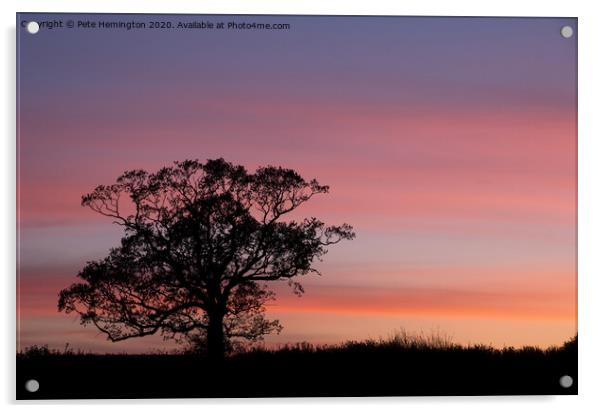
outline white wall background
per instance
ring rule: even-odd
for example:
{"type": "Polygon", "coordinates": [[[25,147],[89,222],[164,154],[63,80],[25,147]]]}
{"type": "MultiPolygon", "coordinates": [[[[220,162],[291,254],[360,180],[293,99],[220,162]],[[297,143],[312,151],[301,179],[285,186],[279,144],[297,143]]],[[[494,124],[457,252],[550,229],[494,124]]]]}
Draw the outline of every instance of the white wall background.
{"type": "Polygon", "coordinates": [[[459,0],[410,0],[391,2],[380,0],[359,1],[355,0],[328,1],[320,0],[287,1],[283,0],[194,1],[186,0],[143,1],[129,0],[91,0],[86,2],[74,0],[3,0],[1,4],[0,20],[2,25],[1,84],[2,97],[0,101],[3,135],[0,141],[0,178],[2,193],[0,200],[0,242],[2,327],[0,331],[1,364],[0,381],[0,403],[7,405],[9,409],[44,410],[49,412],[106,411],[107,407],[118,412],[131,409],[133,404],[140,405],[148,412],[162,412],[174,405],[180,411],[209,411],[282,412],[329,411],[335,409],[347,412],[363,412],[369,409],[388,411],[463,412],[498,412],[535,410],[548,412],[597,411],[602,408],[602,362],[602,325],[599,321],[602,314],[602,267],[600,257],[602,253],[602,194],[602,126],[601,103],[602,89],[600,79],[602,71],[602,19],[598,2],[592,0],[538,1],[512,0],[499,1],[459,0]],[[15,169],[15,15],[16,11],[45,12],[143,12],[148,13],[355,14],[501,16],[566,16],[579,18],[579,390],[580,396],[552,397],[472,397],[337,399],[174,400],[37,402],[15,402],[15,169]]]}

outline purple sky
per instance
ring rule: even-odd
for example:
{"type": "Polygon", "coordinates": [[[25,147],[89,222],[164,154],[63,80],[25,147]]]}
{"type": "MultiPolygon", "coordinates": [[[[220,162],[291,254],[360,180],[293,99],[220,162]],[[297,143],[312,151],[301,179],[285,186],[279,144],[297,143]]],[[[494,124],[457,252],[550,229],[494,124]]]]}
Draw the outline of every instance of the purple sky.
{"type": "MultiPolygon", "coordinates": [[[[351,222],[359,235],[355,241],[334,247],[319,266],[324,277],[303,280],[308,293],[300,300],[282,285],[275,285],[279,299],[268,311],[286,327],[281,335],[266,339],[272,344],[293,341],[331,342],[385,336],[397,328],[420,330],[441,329],[461,342],[482,342],[495,345],[558,344],[576,332],[576,39],[563,39],[558,32],[566,23],[576,29],[576,19],[532,18],[465,18],[178,16],[161,17],[172,22],[197,20],[290,23],[291,30],[256,31],[43,29],[35,36],[18,29],[19,234],[19,345],[47,344],[105,351],[140,351],[166,345],[154,338],[111,345],[91,328],[82,328],[73,316],[56,313],[57,292],[70,284],[86,261],[103,257],[120,238],[119,228],[79,205],[80,197],[98,185],[111,183],[123,170],[138,168],[156,169],[178,159],[223,157],[252,169],[259,165],[280,164],[331,186],[331,193],[308,204],[299,215],[314,215],[330,223],[351,222]]],[[[49,15],[19,14],[18,20],[154,20],[149,16],[49,15]]]]}

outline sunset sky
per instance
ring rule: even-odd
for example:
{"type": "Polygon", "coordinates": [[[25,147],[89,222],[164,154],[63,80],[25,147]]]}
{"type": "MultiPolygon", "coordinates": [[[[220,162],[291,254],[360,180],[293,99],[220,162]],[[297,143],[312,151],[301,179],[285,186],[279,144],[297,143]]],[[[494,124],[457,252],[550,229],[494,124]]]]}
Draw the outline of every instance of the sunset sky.
{"type": "MultiPolygon", "coordinates": [[[[81,196],[100,184],[111,184],[123,170],[142,168],[153,170],[180,159],[221,157],[251,169],[270,163],[292,168],[331,187],[331,192],[304,205],[297,216],[315,216],[330,224],[351,223],[358,238],[334,247],[318,266],[323,276],[301,279],[307,293],[298,299],[284,283],[271,285],[279,297],[267,311],[284,325],[283,333],[265,338],[272,345],[290,342],[336,343],[349,339],[385,338],[398,329],[446,332],[457,342],[515,346],[560,344],[577,332],[576,295],[576,38],[565,39],[559,35],[563,24],[577,29],[575,19],[457,18],[181,16],[162,20],[289,23],[291,30],[158,30],[44,29],[32,36],[18,26],[19,277],[18,282],[18,347],[40,344],[106,352],[143,351],[174,346],[154,337],[111,344],[92,327],[81,327],[76,317],[57,312],[57,293],[74,281],[86,261],[102,258],[121,239],[120,227],[80,205],[81,196]]],[[[19,15],[21,20],[153,20],[149,16],[19,15]]]]}

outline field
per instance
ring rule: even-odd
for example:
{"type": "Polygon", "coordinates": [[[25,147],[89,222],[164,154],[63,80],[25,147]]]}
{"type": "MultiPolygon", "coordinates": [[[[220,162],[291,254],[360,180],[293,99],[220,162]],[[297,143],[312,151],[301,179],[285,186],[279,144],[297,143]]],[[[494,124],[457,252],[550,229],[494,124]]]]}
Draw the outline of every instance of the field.
{"type": "Polygon", "coordinates": [[[33,347],[17,355],[17,399],[123,398],[156,398],[362,396],[495,395],[577,394],[577,336],[561,346],[542,349],[532,347],[495,349],[487,346],[459,346],[439,337],[412,336],[401,333],[387,340],[344,343],[337,346],[316,346],[299,344],[274,350],[255,349],[235,354],[220,362],[212,362],[201,355],[187,354],[100,355],[65,351],[52,351],[44,347],[33,347]],[[24,383],[30,379],[38,380],[41,388],[35,393],[25,392],[24,383]],[[559,378],[569,374],[575,382],[569,389],[559,385],[559,378]]]}

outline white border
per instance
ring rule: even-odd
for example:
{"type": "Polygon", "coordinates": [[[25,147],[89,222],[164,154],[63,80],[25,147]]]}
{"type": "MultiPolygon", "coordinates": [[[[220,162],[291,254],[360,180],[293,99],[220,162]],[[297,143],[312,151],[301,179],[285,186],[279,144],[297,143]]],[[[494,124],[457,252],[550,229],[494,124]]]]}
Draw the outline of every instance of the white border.
{"type": "Polygon", "coordinates": [[[0,114],[4,131],[1,150],[3,160],[0,167],[3,192],[0,204],[1,234],[0,261],[3,265],[2,278],[2,301],[3,316],[0,340],[3,370],[0,374],[0,402],[7,405],[11,411],[16,408],[29,410],[42,408],[50,412],[80,411],[104,412],[107,402],[117,411],[129,410],[132,404],[142,405],[150,412],[162,412],[172,404],[186,412],[201,408],[222,411],[266,412],[271,411],[304,412],[308,409],[327,411],[338,408],[342,411],[362,412],[369,408],[385,411],[419,408],[423,411],[470,412],[505,412],[509,410],[544,410],[550,412],[595,411],[602,406],[601,385],[602,325],[598,318],[602,313],[602,268],[599,257],[602,253],[602,197],[600,191],[602,187],[602,118],[600,114],[602,91],[600,77],[602,70],[602,23],[596,0],[539,1],[511,0],[492,2],[475,0],[383,1],[379,0],[359,1],[353,0],[341,1],[307,0],[294,2],[257,0],[217,1],[168,0],[151,3],[133,0],[98,0],[85,2],[74,0],[25,0],[15,1],[5,0],[0,2],[3,40],[2,45],[2,89],[5,93],[0,114]],[[16,11],[43,12],[134,12],[157,13],[327,14],[509,16],[552,16],[579,17],[579,283],[579,396],[551,397],[462,397],[353,399],[163,400],[30,403],[14,403],[15,305],[15,15],[16,11]]]}

